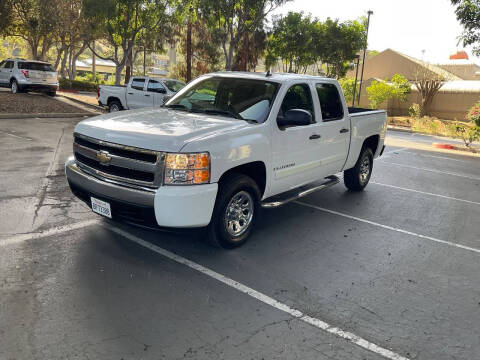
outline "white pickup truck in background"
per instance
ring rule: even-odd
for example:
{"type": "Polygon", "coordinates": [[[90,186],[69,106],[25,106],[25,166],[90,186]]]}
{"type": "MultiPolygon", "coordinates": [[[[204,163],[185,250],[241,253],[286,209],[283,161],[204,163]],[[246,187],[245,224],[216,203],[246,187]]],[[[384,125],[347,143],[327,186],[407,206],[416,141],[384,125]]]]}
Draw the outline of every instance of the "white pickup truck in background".
{"type": "Polygon", "coordinates": [[[185,83],[174,79],[145,77],[139,76],[133,76],[130,80],[127,86],[109,86],[103,85],[99,86],[97,94],[99,105],[108,107],[110,112],[148,107],[160,107],[181,89],[185,86],[185,83]]]}
{"type": "Polygon", "coordinates": [[[347,107],[341,88],[335,79],[292,74],[271,74],[226,72],[205,75],[192,82],[159,109],[146,109],[103,115],[80,122],[74,130],[74,155],[66,163],[66,175],[72,192],[90,206],[93,211],[107,217],[153,228],[178,228],[207,227],[208,240],[225,248],[232,248],[245,243],[260,213],[259,207],[273,208],[338,183],[340,179],[334,175],[344,171],[344,184],[349,190],[362,191],[368,183],[373,169],[373,160],[383,153],[387,126],[387,116],[384,110],[367,110],[347,107]]]}

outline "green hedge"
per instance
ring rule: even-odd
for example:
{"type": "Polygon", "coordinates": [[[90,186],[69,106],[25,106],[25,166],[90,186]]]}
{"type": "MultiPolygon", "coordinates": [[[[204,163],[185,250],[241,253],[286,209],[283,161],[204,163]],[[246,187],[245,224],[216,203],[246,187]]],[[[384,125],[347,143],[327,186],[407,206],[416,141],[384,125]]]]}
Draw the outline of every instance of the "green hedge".
{"type": "Polygon", "coordinates": [[[59,80],[59,84],[60,90],[69,90],[86,91],[95,92],[97,89],[97,84],[90,82],[81,81],[77,80],[71,80],[64,78],[60,78],[59,80]]]}

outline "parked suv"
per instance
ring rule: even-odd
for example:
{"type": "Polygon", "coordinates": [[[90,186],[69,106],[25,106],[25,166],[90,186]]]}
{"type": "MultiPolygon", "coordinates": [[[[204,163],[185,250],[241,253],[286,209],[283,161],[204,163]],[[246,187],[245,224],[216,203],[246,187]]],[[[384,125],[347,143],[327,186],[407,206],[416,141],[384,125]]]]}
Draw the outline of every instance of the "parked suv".
{"type": "Polygon", "coordinates": [[[10,88],[13,94],[25,91],[39,91],[44,92],[51,96],[55,96],[58,86],[58,75],[52,65],[46,62],[32,60],[16,59],[8,59],[0,62],[0,86],[10,88]]]}

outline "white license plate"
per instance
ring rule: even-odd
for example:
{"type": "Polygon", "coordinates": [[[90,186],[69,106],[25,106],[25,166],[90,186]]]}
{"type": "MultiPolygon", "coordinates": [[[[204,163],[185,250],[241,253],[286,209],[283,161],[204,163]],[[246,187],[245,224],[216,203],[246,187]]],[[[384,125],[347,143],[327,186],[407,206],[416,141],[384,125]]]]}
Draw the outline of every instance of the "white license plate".
{"type": "Polygon", "coordinates": [[[93,212],[97,213],[103,216],[110,218],[112,218],[110,203],[91,197],[91,203],[93,212]]]}

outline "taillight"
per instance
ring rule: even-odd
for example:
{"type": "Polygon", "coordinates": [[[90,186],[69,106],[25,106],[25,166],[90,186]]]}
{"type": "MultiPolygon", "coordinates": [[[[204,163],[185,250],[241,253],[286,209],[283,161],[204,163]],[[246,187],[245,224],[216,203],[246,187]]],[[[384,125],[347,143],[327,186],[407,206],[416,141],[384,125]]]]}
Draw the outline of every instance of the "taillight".
{"type": "Polygon", "coordinates": [[[29,78],[29,71],[27,70],[21,70],[21,71],[25,78],[29,78]]]}
{"type": "Polygon", "coordinates": [[[100,89],[101,88],[97,87],[97,98],[101,97],[100,96],[100,89]]]}

